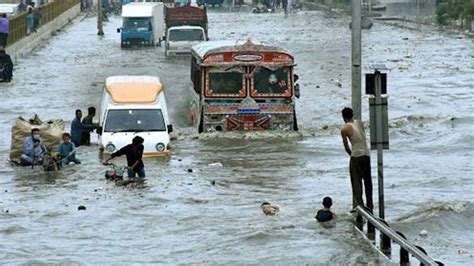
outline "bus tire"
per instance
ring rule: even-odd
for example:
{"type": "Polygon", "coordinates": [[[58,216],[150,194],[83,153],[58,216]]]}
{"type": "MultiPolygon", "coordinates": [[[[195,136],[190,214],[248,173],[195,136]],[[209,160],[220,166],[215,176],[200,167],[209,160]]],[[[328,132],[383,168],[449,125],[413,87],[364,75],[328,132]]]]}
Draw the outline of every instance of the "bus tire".
{"type": "Polygon", "coordinates": [[[298,131],[298,125],[297,120],[296,113],[297,112],[293,111],[293,129],[294,131],[298,131]]]}

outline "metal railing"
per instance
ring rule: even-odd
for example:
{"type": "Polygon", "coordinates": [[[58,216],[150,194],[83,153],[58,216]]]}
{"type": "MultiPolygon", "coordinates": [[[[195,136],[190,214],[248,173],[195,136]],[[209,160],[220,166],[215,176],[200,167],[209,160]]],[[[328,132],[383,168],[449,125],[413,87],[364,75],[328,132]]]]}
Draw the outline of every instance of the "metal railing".
{"type": "MultiPolygon", "coordinates": [[[[408,265],[409,261],[409,254],[412,254],[417,260],[421,262],[421,265],[444,265],[437,261],[435,261],[430,257],[429,257],[424,249],[409,242],[403,234],[399,232],[394,231],[385,221],[379,218],[374,217],[369,211],[357,205],[356,209],[357,213],[361,216],[367,221],[368,225],[368,233],[374,233],[376,229],[380,231],[382,235],[381,238],[381,248],[386,252],[390,250],[391,246],[391,241],[397,243],[400,247],[400,265],[408,265]]],[[[361,223],[361,220],[357,221],[361,223]]]]}
{"type": "MultiPolygon", "coordinates": [[[[37,27],[40,27],[50,22],[71,8],[79,4],[81,0],[60,0],[42,5],[40,6],[41,14],[40,25],[37,27]]],[[[23,12],[13,17],[9,18],[9,33],[8,37],[7,46],[11,45],[15,43],[23,38],[27,36],[27,20],[28,12],[23,12]]]]}

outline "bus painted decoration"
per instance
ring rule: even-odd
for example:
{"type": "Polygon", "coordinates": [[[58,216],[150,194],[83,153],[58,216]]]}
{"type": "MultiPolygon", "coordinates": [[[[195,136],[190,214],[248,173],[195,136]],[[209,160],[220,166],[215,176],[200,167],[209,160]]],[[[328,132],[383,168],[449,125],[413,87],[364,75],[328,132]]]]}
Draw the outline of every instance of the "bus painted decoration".
{"type": "Polygon", "coordinates": [[[278,63],[288,63],[293,62],[293,59],[290,55],[271,52],[267,52],[256,54],[257,53],[252,53],[228,52],[224,52],[222,53],[218,53],[212,54],[203,59],[203,63],[215,63],[219,62],[223,63],[238,62],[260,62],[273,63],[271,62],[278,63]]]}
{"type": "Polygon", "coordinates": [[[271,116],[258,116],[254,115],[252,116],[227,116],[227,131],[243,131],[266,130],[271,129],[271,116]]]}
{"type": "Polygon", "coordinates": [[[240,104],[237,109],[237,112],[240,114],[259,114],[261,110],[259,105],[252,99],[250,98],[245,98],[240,104]]]}
{"type": "Polygon", "coordinates": [[[260,61],[264,58],[263,55],[257,54],[236,54],[233,56],[233,60],[236,61],[247,62],[260,61]]]}
{"type": "Polygon", "coordinates": [[[191,109],[194,124],[199,132],[226,131],[278,130],[297,130],[295,106],[296,102],[293,70],[295,63],[292,55],[281,48],[253,42],[234,42],[225,41],[221,42],[207,42],[193,47],[192,53],[191,79],[193,84],[192,95],[193,99],[191,109]]]}

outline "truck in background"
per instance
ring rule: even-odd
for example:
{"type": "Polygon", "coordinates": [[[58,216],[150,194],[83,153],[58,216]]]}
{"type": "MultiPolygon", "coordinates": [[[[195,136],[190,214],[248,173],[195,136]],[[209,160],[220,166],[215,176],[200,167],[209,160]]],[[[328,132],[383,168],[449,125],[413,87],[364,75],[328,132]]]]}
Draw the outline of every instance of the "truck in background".
{"type": "Polygon", "coordinates": [[[121,47],[125,47],[135,45],[146,45],[150,46],[157,45],[161,45],[161,41],[163,40],[165,24],[164,15],[164,7],[163,3],[157,2],[132,2],[122,6],[122,12],[123,24],[122,28],[117,29],[117,33],[121,33],[121,47]]]}
{"type": "Polygon", "coordinates": [[[182,6],[184,7],[167,8],[165,17],[166,31],[166,39],[165,52],[166,56],[181,54],[190,54],[191,50],[191,47],[201,42],[208,40],[208,21],[206,8],[202,8],[190,6],[182,6]]]}

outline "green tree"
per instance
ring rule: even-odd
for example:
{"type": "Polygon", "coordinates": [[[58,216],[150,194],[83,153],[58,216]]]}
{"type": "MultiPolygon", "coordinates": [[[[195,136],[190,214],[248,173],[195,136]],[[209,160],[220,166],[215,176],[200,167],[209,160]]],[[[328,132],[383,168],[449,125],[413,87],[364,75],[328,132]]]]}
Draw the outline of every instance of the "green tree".
{"type": "Polygon", "coordinates": [[[461,28],[470,29],[471,22],[474,18],[474,0],[449,0],[442,4],[437,7],[436,14],[437,22],[442,25],[447,25],[451,24],[455,22],[460,22],[461,28]]]}

